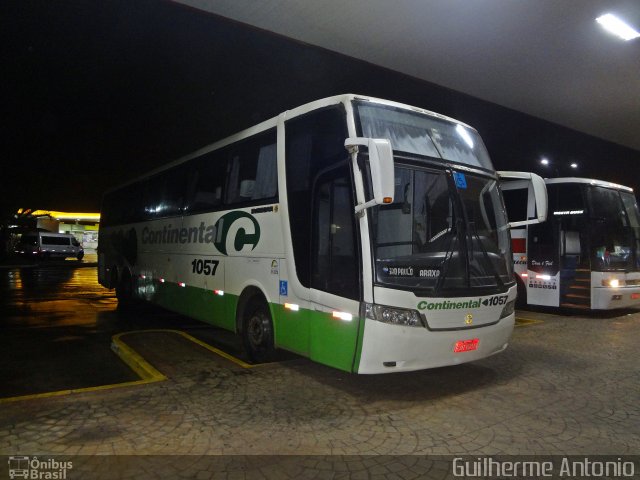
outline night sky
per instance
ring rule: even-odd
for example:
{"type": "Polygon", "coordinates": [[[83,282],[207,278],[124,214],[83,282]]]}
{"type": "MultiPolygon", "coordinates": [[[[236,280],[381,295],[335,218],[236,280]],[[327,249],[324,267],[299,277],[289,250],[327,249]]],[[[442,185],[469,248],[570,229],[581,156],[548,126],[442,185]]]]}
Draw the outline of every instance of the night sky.
{"type": "Polygon", "coordinates": [[[0,209],[23,207],[73,211],[98,211],[104,190],[253,124],[308,101],[343,93],[360,93],[408,103],[442,113],[471,124],[479,130],[498,169],[529,170],[545,175],[538,162],[543,155],[552,161],[561,175],[571,174],[567,165],[573,161],[580,163],[579,175],[626,184],[640,192],[640,153],[419,80],[178,5],[160,1],[45,1],[3,2],[0,23],[3,72],[0,81],[2,96],[2,152],[0,209]]]}

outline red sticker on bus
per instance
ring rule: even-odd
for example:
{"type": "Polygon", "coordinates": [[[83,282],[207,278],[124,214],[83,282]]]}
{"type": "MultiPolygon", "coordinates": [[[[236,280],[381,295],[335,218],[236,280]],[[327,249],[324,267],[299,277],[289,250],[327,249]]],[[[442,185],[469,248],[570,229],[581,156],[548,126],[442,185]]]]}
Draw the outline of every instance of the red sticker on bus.
{"type": "Polygon", "coordinates": [[[457,341],[454,346],[454,353],[459,353],[468,351],[472,351],[477,349],[479,342],[479,338],[464,340],[457,341]]]}
{"type": "Polygon", "coordinates": [[[632,293],[631,295],[631,299],[636,300],[636,299],[640,299],[640,293],[632,293]]]}
{"type": "Polygon", "coordinates": [[[513,253],[525,253],[526,255],[526,239],[524,238],[512,238],[511,243],[512,241],[512,249],[513,253]]]}

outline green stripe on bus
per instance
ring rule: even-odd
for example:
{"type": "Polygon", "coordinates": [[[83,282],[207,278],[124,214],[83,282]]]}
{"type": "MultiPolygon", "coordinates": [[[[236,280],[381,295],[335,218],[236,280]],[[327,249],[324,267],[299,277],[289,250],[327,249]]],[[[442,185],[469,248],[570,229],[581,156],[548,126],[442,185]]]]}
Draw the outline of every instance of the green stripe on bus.
{"type": "Polygon", "coordinates": [[[354,363],[354,358],[356,354],[359,324],[365,321],[356,315],[351,321],[346,321],[335,318],[329,313],[313,311],[311,315],[310,332],[310,359],[351,373],[354,363]]]}
{"type": "Polygon", "coordinates": [[[285,309],[283,305],[272,303],[271,306],[274,326],[275,340],[276,346],[307,357],[309,356],[309,322],[310,310],[302,309],[295,311],[285,309]]]}
{"type": "Polygon", "coordinates": [[[152,301],[162,307],[170,310],[216,326],[235,331],[235,315],[231,315],[227,312],[234,312],[238,297],[226,293],[222,296],[215,294],[213,291],[191,286],[182,287],[177,284],[168,282],[156,285],[152,301]]]}
{"type": "MultiPolygon", "coordinates": [[[[276,346],[300,354],[320,363],[350,372],[357,371],[362,344],[364,320],[355,315],[350,322],[334,318],[331,312],[323,312],[307,309],[293,311],[285,309],[283,305],[271,303],[276,346]]],[[[235,331],[235,314],[238,296],[226,293],[222,296],[216,295],[213,291],[191,286],[182,287],[177,284],[168,282],[156,285],[150,299],[154,303],[167,309],[228,330],[235,331]]]]}
{"type": "Polygon", "coordinates": [[[362,317],[359,322],[359,330],[357,340],[357,344],[354,361],[353,366],[353,373],[357,373],[359,369],[359,365],[361,357],[362,352],[363,340],[366,320],[362,317]]]}
{"type": "Polygon", "coordinates": [[[354,359],[358,345],[358,335],[359,325],[364,322],[357,316],[350,321],[341,320],[333,317],[332,313],[306,309],[295,311],[289,310],[278,304],[272,304],[276,345],[281,348],[303,355],[317,362],[349,372],[353,371],[354,359]]]}

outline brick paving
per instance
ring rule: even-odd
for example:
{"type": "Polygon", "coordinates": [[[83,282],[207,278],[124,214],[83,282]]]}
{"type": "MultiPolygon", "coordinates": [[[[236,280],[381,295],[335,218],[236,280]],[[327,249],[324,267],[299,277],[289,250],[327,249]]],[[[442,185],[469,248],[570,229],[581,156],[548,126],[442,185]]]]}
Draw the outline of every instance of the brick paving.
{"type": "Polygon", "coordinates": [[[126,341],[171,379],[165,383],[3,405],[0,417],[0,451],[6,454],[31,453],[210,454],[468,454],[584,454],[591,453],[628,454],[640,451],[640,392],[636,340],[640,331],[640,313],[618,319],[550,317],[545,323],[516,329],[511,348],[503,354],[474,364],[413,373],[372,376],[353,376],[303,360],[245,370],[170,333],[146,333],[126,341]]]}
{"type": "Polygon", "coordinates": [[[427,371],[389,375],[355,376],[300,359],[246,370],[171,333],[148,333],[127,336],[126,342],[170,378],[167,382],[0,405],[0,455],[81,455],[85,454],[174,455],[483,455],[519,454],[536,455],[632,455],[640,452],[640,361],[637,353],[640,334],[640,312],[612,318],[571,316],[565,317],[525,312],[527,317],[543,318],[545,322],[517,328],[508,351],[476,363],[427,371]]]}

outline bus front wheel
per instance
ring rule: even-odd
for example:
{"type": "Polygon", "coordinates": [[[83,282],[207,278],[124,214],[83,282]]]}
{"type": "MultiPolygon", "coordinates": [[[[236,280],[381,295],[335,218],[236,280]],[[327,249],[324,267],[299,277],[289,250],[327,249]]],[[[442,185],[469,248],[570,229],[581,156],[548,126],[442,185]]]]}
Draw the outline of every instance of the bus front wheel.
{"type": "Polygon", "coordinates": [[[252,361],[259,363],[267,362],[272,360],[275,352],[274,343],[273,326],[267,305],[260,301],[253,301],[247,308],[243,319],[242,330],[242,337],[245,350],[252,361]]]}

